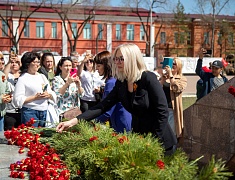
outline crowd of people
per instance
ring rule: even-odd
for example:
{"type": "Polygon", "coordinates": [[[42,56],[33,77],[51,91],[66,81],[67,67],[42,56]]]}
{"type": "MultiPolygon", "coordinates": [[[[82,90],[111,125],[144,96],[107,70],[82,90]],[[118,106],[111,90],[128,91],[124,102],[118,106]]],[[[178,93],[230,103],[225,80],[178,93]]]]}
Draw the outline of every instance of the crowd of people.
{"type": "MultiPolygon", "coordinates": [[[[2,78],[0,80],[0,131],[9,130],[21,124],[26,124],[32,117],[36,120],[34,126],[46,126],[49,101],[53,101],[56,104],[60,117],[72,108],[77,107],[83,112],[76,117],[59,123],[56,128],[59,133],[75,125],[81,120],[85,120],[89,121],[94,119],[98,122],[102,123],[109,122],[111,128],[118,133],[129,132],[135,132],[141,134],[145,134],[150,133],[161,141],[167,155],[171,154],[175,151],[177,143],[183,135],[184,122],[183,121],[183,115],[182,94],[187,85],[187,79],[182,73],[182,63],[180,59],[175,56],[172,66],[165,65],[163,73],[158,73],[156,68],[151,72],[147,70],[140,50],[136,44],[122,44],[116,48],[114,52],[104,51],[98,53],[95,56],[88,50],[83,61],[78,61],[77,53],[73,51],[69,57],[61,57],[56,66],[53,54],[47,52],[40,55],[34,52],[26,52],[21,58],[14,54],[10,54],[9,61],[6,65],[3,57],[0,53],[0,75],[2,78]]],[[[204,72],[202,66],[203,53],[200,51],[196,71],[196,73],[200,76],[202,83],[200,98],[209,93],[227,81],[226,77],[221,74],[221,61],[214,61],[212,64],[212,72],[204,72]]]]}

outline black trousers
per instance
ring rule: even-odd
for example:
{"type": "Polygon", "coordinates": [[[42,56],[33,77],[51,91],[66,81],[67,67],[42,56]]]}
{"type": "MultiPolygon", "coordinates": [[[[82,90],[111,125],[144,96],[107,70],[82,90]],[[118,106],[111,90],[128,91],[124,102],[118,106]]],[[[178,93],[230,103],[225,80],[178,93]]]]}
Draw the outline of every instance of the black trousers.
{"type": "Polygon", "coordinates": [[[84,112],[90,108],[98,104],[98,102],[96,101],[87,101],[80,99],[80,109],[83,113],[84,112]]]}
{"type": "Polygon", "coordinates": [[[14,127],[17,128],[21,123],[21,113],[6,113],[6,115],[4,117],[4,128],[5,132],[6,130],[10,130],[14,127]]]}

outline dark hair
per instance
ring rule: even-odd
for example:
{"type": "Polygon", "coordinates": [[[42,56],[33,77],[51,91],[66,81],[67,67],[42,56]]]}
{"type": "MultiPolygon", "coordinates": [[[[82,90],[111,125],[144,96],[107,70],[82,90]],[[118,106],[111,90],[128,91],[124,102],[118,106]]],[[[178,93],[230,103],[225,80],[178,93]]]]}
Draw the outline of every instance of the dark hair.
{"type": "Polygon", "coordinates": [[[43,54],[40,61],[40,65],[44,67],[45,67],[43,63],[45,61],[46,57],[51,56],[53,59],[53,72],[54,70],[55,64],[55,60],[53,54],[49,52],[47,52],[43,53],[43,54]]]}
{"type": "MultiPolygon", "coordinates": [[[[94,56],[90,55],[92,56],[88,59],[93,61],[93,65],[92,69],[94,72],[96,68],[95,67],[94,56]]],[[[87,68],[85,64],[83,70],[86,71],[87,71],[87,68]]]]}
{"type": "Polygon", "coordinates": [[[99,53],[95,56],[94,61],[97,64],[103,64],[104,66],[104,72],[103,77],[104,75],[103,79],[107,78],[108,80],[111,76],[112,78],[112,70],[109,62],[111,58],[111,53],[108,51],[103,51],[99,53]]]}
{"type": "Polygon", "coordinates": [[[37,57],[39,61],[40,60],[40,56],[36,53],[32,52],[27,52],[22,56],[21,60],[22,66],[20,67],[21,75],[27,72],[28,70],[29,64],[35,60],[37,57]]]}
{"type": "Polygon", "coordinates": [[[61,69],[59,67],[63,65],[63,63],[67,60],[71,62],[72,63],[71,57],[69,56],[67,57],[61,57],[61,58],[58,63],[56,69],[55,77],[56,76],[57,76],[61,73],[61,69]]]}

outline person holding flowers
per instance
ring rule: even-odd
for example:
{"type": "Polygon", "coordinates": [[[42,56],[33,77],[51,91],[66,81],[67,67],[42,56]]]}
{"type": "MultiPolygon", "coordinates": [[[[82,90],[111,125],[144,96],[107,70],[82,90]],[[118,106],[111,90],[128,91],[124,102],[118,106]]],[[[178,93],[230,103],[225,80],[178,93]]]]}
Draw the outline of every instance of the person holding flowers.
{"type": "Polygon", "coordinates": [[[16,107],[21,108],[21,121],[24,125],[32,118],[36,120],[34,124],[35,128],[39,126],[44,127],[45,125],[48,106],[48,100],[50,99],[56,102],[56,96],[54,92],[50,88],[49,82],[43,74],[38,73],[39,66],[40,64],[39,57],[38,53],[26,52],[21,59],[22,66],[20,67],[21,73],[17,83],[16,82],[15,90],[13,95],[14,97],[13,101],[16,107]]]}
{"type": "Polygon", "coordinates": [[[117,47],[113,54],[112,67],[112,76],[117,78],[115,85],[111,92],[98,104],[75,118],[65,122],[61,122],[56,128],[57,132],[61,132],[77,124],[81,120],[91,120],[99,116],[104,113],[117,103],[121,102],[124,108],[132,114],[132,128],[134,132],[144,135],[150,133],[161,141],[165,150],[165,154],[169,155],[174,153],[177,140],[168,123],[168,110],[167,101],[160,83],[154,73],[147,71],[141,52],[138,46],[134,44],[124,44],[117,47]]]}
{"type": "MultiPolygon", "coordinates": [[[[97,118],[98,121],[103,122],[109,120],[111,126],[116,132],[120,133],[131,131],[131,125],[132,117],[130,113],[124,108],[120,102],[119,102],[113,106],[110,110],[105,112],[105,113],[98,117],[97,118]]],[[[115,85],[116,80],[117,79],[112,76],[111,61],[111,53],[108,51],[102,51],[95,56],[94,61],[96,65],[96,69],[97,69],[100,76],[103,76],[103,79],[105,79],[105,85],[103,89],[102,99],[104,99],[108,95],[115,85]]]]}

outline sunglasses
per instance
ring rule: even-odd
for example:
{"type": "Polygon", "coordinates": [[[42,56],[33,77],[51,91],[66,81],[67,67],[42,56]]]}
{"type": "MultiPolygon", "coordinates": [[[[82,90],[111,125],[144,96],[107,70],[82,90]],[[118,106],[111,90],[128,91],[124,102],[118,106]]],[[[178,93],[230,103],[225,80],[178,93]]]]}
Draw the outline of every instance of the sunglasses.
{"type": "Polygon", "coordinates": [[[124,60],[123,56],[119,56],[121,57],[114,57],[113,60],[115,62],[119,61],[117,62],[122,63],[124,60]]]}
{"type": "Polygon", "coordinates": [[[94,60],[91,59],[86,62],[87,63],[94,63],[94,60]]]}

